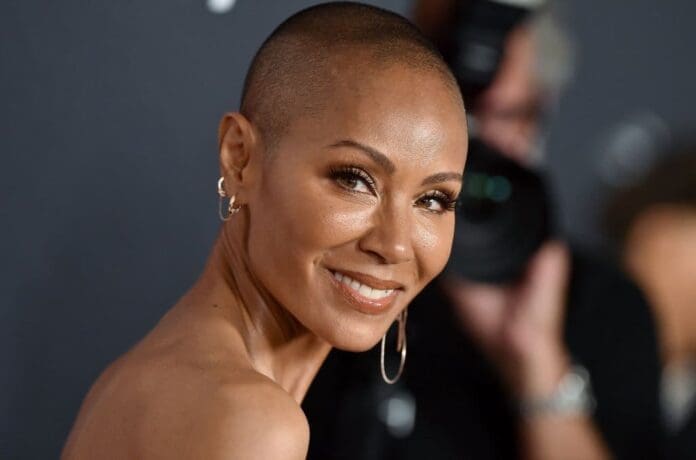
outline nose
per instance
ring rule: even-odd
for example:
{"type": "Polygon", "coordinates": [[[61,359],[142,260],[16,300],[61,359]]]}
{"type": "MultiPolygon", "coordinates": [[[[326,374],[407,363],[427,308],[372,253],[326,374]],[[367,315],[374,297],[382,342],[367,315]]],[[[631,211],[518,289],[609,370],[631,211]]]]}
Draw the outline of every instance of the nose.
{"type": "Polygon", "coordinates": [[[373,215],[370,228],[359,241],[360,249],[378,258],[381,264],[398,264],[412,260],[415,255],[412,235],[414,234],[412,208],[409,203],[400,205],[394,204],[380,206],[373,215]]]}

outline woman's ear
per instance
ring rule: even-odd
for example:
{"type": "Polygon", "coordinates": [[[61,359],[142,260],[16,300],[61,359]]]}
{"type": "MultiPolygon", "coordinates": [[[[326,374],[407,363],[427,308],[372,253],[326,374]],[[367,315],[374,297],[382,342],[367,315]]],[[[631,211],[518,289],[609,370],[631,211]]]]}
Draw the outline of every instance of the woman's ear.
{"type": "Polygon", "coordinates": [[[221,174],[225,179],[225,185],[226,191],[229,195],[236,194],[248,185],[254,175],[251,171],[254,157],[260,154],[259,149],[260,145],[256,130],[246,117],[238,112],[225,114],[219,125],[218,138],[221,174]]]}

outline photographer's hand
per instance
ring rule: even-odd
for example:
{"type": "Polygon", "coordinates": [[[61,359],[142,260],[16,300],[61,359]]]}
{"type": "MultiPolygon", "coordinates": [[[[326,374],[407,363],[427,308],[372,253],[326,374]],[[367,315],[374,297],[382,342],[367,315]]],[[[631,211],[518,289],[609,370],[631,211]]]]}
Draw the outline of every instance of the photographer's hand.
{"type": "MultiPolygon", "coordinates": [[[[551,397],[570,368],[569,354],[563,340],[563,322],[570,261],[567,248],[560,242],[549,242],[541,248],[530,263],[523,278],[515,284],[500,286],[479,283],[458,279],[451,279],[444,283],[465,329],[496,366],[512,394],[518,401],[541,400],[551,397]]],[[[562,458],[595,459],[608,458],[607,452],[590,418],[585,415],[570,416],[549,413],[523,416],[521,426],[523,446],[527,459],[553,459],[562,458]]]]}
{"type": "Polygon", "coordinates": [[[533,397],[552,392],[562,375],[567,371],[569,364],[562,336],[565,296],[569,267],[569,255],[561,243],[551,242],[542,247],[531,262],[523,279],[513,285],[497,286],[458,279],[447,282],[449,293],[454,302],[463,326],[499,369],[503,377],[517,397],[533,397]]]}

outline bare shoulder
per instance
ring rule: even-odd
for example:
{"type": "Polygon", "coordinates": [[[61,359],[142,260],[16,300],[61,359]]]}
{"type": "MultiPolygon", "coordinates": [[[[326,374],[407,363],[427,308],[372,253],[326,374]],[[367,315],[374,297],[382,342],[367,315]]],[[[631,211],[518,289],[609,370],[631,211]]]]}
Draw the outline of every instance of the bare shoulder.
{"type": "Polygon", "coordinates": [[[214,396],[208,400],[207,407],[201,406],[196,416],[204,429],[195,431],[202,447],[201,458],[220,459],[302,459],[306,457],[309,440],[309,427],[305,416],[297,402],[281,388],[263,376],[251,372],[237,381],[221,386],[214,396]]]}
{"type": "Polygon", "coordinates": [[[92,389],[84,403],[63,454],[63,459],[84,458],[204,458],[213,460],[256,459],[305,459],[308,447],[309,431],[307,420],[297,402],[277,384],[233,356],[198,350],[194,353],[166,350],[166,352],[144,353],[137,351],[119,360],[106,371],[92,389]]]}

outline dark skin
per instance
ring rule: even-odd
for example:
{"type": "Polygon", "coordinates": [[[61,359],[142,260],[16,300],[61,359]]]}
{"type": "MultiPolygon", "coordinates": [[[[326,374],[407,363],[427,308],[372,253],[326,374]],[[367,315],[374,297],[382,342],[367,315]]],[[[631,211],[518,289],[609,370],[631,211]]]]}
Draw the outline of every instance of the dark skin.
{"type": "Polygon", "coordinates": [[[460,190],[467,140],[464,107],[438,74],[397,64],[375,68],[360,66],[358,53],[335,59],[331,97],[319,116],[306,117],[297,112],[272,154],[266,152],[260,130],[239,113],[226,114],[220,125],[220,162],[226,193],[235,196],[242,209],[223,225],[204,272],[195,284],[140,343],[109,367],[88,394],[63,453],[63,459],[112,458],[300,459],[306,457],[309,435],[308,425],[299,405],[317,371],[332,347],[356,351],[372,348],[414,296],[443,269],[450,252],[455,218],[449,207],[460,190]],[[388,300],[375,307],[337,281],[335,273],[348,273],[373,289],[371,296],[388,295],[388,300]]]}

